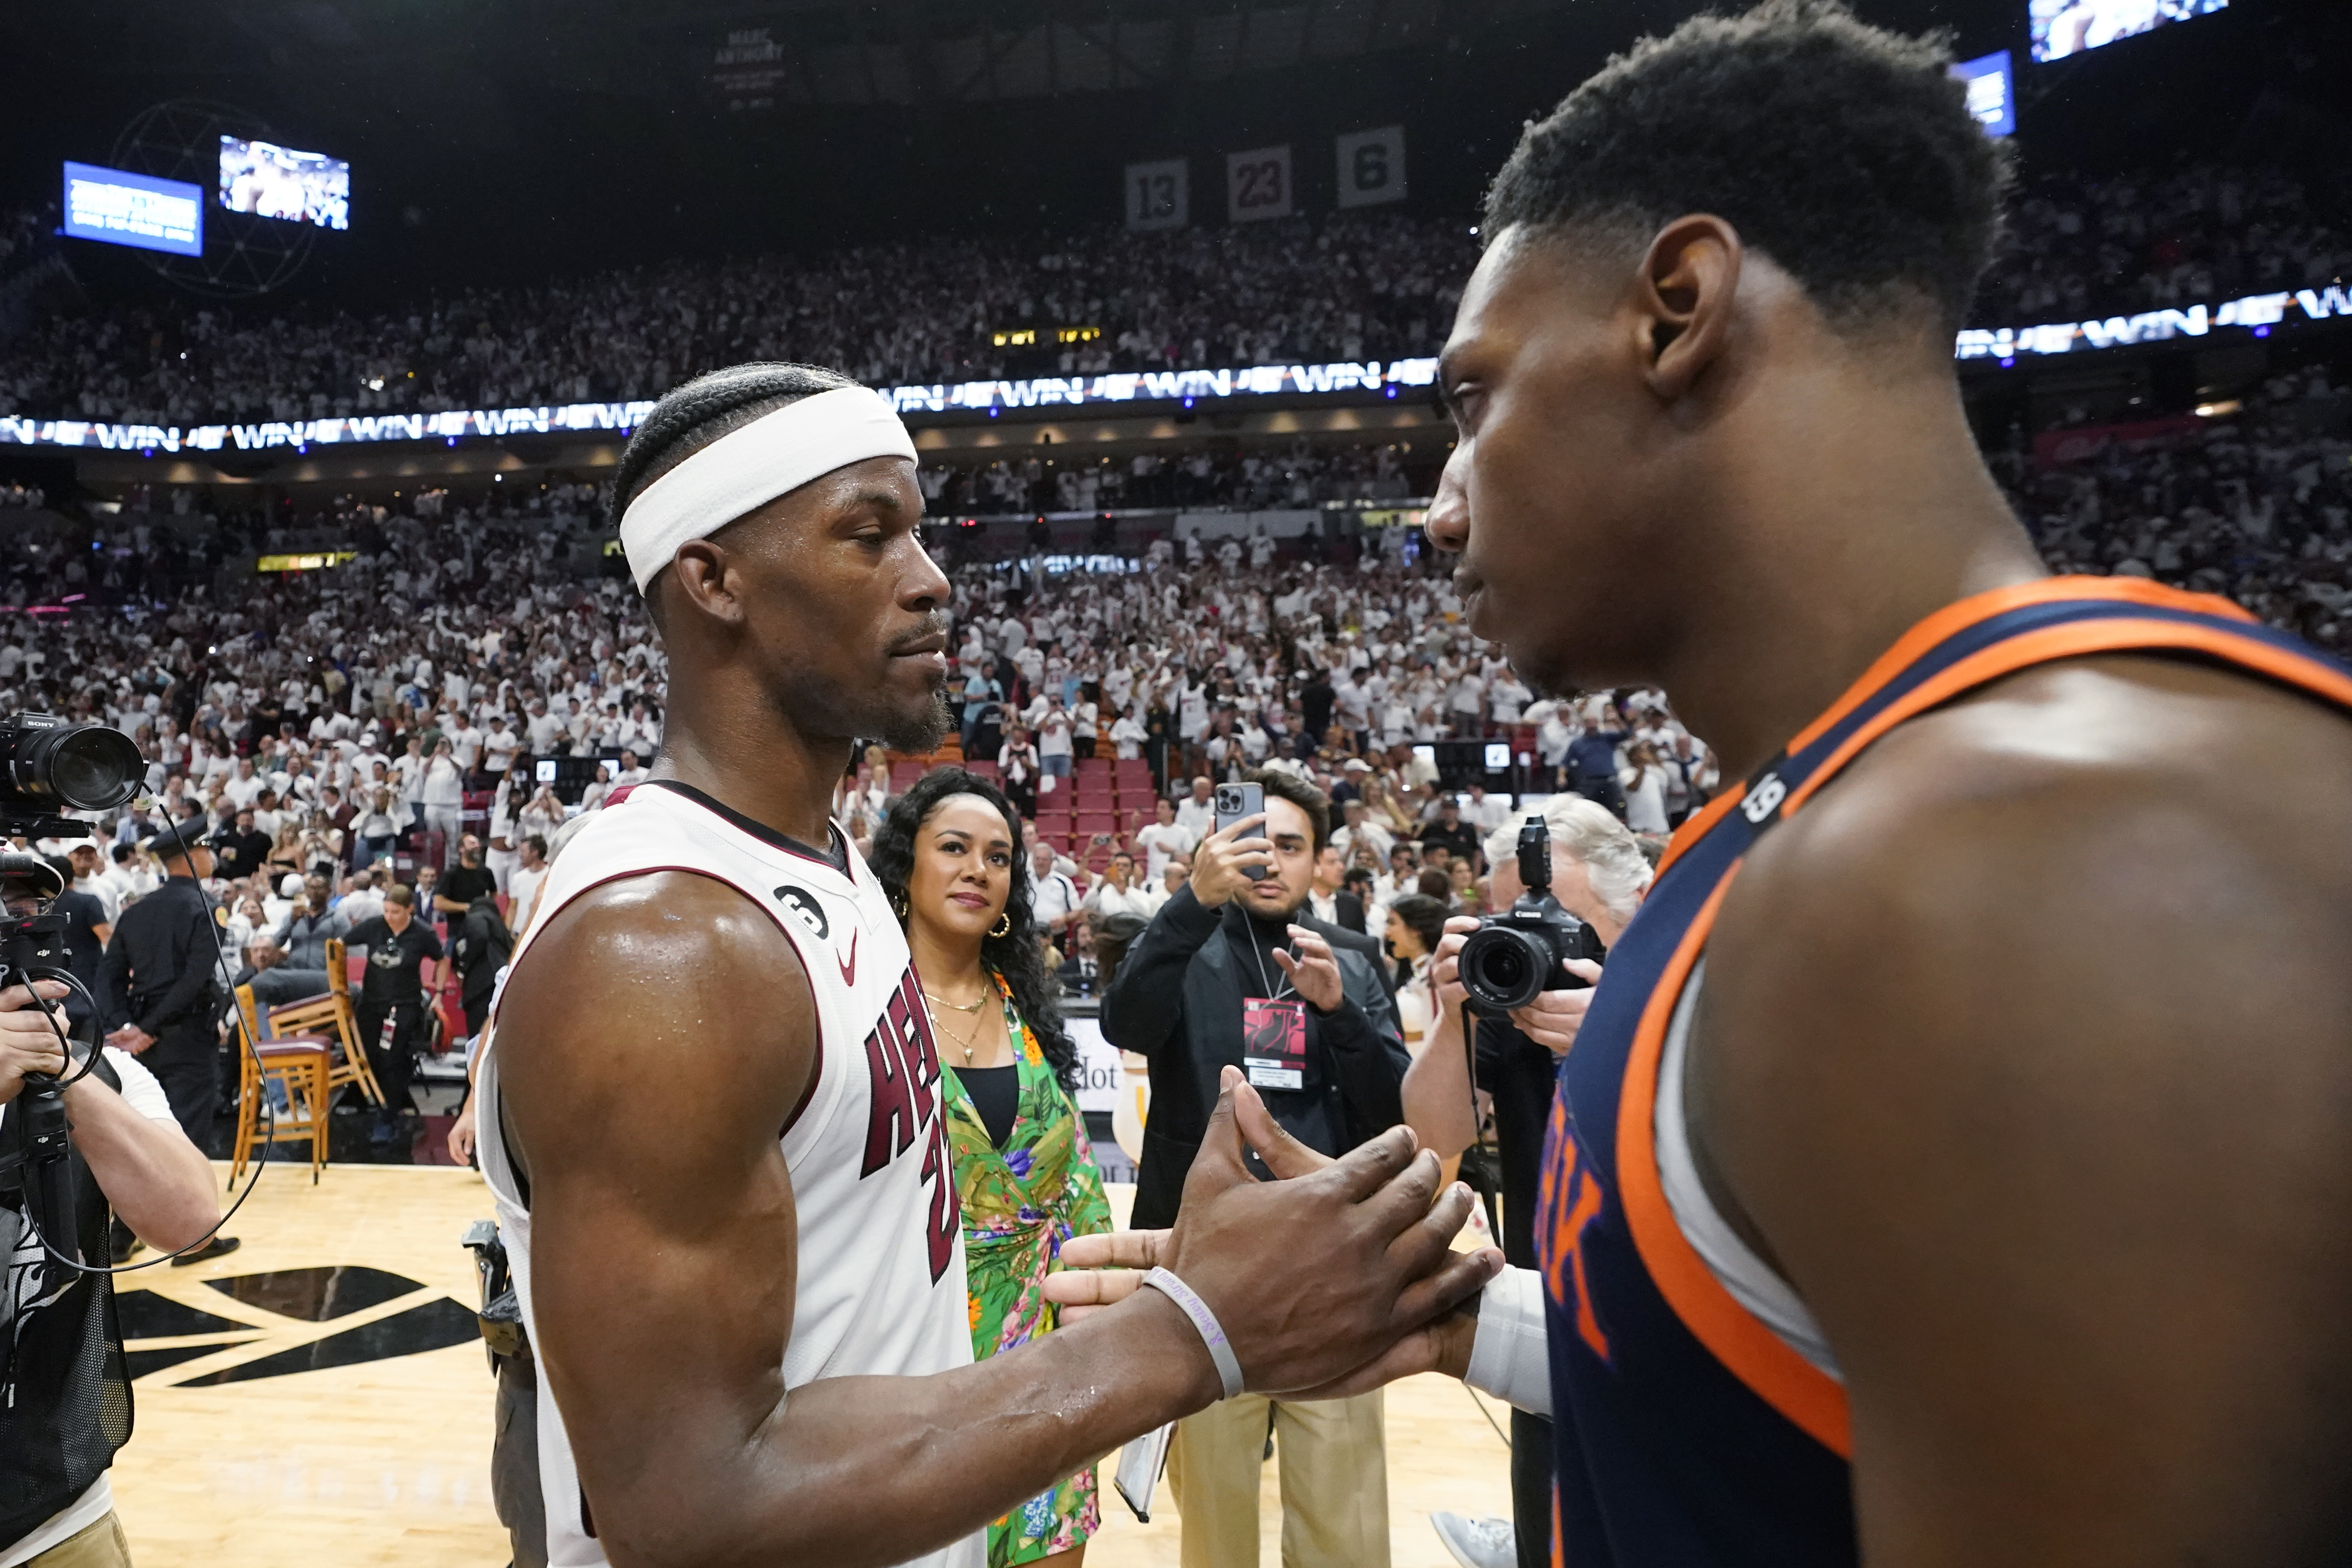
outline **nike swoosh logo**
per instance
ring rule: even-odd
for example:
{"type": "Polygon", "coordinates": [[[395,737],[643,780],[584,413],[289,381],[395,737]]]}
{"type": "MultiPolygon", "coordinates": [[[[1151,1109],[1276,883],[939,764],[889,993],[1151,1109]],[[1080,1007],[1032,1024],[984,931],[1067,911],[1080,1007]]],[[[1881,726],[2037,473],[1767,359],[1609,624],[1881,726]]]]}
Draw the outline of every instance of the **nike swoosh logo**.
{"type": "Polygon", "coordinates": [[[836,961],[845,985],[854,987],[856,973],[856,931],[853,927],[847,960],[844,961],[836,953],[836,961]]]}

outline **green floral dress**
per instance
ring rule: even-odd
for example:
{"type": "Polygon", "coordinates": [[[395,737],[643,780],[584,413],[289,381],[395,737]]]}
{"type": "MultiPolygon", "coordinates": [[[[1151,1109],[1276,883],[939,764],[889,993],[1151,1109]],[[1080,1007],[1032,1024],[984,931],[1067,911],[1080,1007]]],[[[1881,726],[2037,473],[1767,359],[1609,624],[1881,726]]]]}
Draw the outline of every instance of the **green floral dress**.
{"type": "MultiPolygon", "coordinates": [[[[1010,1039],[1015,1042],[1018,1095],[1013,1130],[1004,1148],[998,1150],[952,1068],[945,1069],[948,1134],[962,1212],[970,1317],[975,1358],[982,1359],[1025,1342],[1054,1329],[1058,1310],[1041,1294],[1045,1277],[1059,1268],[1060,1244],[1072,1236],[1109,1231],[1112,1220],[1082,1116],[1054,1078],[1034,1034],[1020,1015],[1002,978],[996,977],[1010,1039]]],[[[1082,1545],[1100,1525],[1097,1474],[1090,1466],[1017,1507],[988,1528],[988,1568],[1030,1563],[1082,1545]]]]}

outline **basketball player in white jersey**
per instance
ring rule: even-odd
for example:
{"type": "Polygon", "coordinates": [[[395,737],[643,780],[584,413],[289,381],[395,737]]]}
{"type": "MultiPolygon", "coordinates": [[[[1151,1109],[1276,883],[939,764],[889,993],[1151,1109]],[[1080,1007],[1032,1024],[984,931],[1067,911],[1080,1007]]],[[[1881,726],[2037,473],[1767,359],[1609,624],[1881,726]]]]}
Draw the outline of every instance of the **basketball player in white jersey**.
{"type": "Polygon", "coordinates": [[[958,1205],[943,1143],[934,1040],[898,925],[826,809],[857,738],[927,752],[943,732],[948,584],[920,547],[913,446],[885,399],[825,371],[751,364],[702,378],[664,398],[631,442],[615,485],[624,548],[671,659],[663,754],[647,783],[612,797],[558,859],[503,991],[479,1083],[481,1163],[496,1192],[541,1380],[540,1458],[551,1564],[982,1564],[983,1524],[1131,1437],[1238,1390],[1309,1390],[1360,1366],[1486,1283],[1500,1257],[1447,1251],[1470,1204],[1398,1128],[1312,1180],[1261,1185],[1245,1174],[1230,1105],[1220,1109],[1195,1163],[1160,1287],[1020,1351],[971,1365],[958,1205]]]}

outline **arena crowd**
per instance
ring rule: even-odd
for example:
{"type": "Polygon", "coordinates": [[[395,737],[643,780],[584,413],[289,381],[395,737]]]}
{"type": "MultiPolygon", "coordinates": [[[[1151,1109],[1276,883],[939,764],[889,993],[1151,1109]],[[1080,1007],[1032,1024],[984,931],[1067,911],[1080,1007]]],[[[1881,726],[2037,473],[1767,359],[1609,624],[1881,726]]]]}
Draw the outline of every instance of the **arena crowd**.
{"type": "MultiPolygon", "coordinates": [[[[785,358],[837,366],[873,384],[1423,356],[1435,353],[1478,250],[1475,232],[1463,221],[1353,215],[1139,236],[1102,227],[1032,239],[961,237],[617,270],[531,288],[474,288],[367,314],[205,303],[173,310],[100,304],[0,338],[0,414],[172,425],[651,398],[705,366],[785,358]]],[[[1999,326],[2087,318],[2326,284],[2352,273],[2352,234],[2332,205],[2279,169],[2206,163],[2097,178],[2056,173],[2030,178],[2014,205],[2013,239],[1984,284],[1971,324],[1999,326]]],[[[17,213],[0,222],[0,292],[12,266],[28,267],[55,220],[17,213]]]]}

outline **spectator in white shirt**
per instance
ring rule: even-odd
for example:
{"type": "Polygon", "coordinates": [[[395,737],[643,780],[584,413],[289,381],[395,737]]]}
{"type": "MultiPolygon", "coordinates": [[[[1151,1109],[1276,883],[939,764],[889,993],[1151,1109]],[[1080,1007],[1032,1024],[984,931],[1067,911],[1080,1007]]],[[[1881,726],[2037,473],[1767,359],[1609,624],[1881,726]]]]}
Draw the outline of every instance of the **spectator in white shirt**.
{"type": "Polygon", "coordinates": [[[1175,807],[1174,823],[1187,831],[1195,844],[1206,838],[1214,829],[1214,808],[1212,781],[1206,775],[1192,779],[1189,796],[1175,807]]]}
{"type": "Polygon", "coordinates": [[[1116,756],[1120,760],[1139,760],[1142,754],[1141,748],[1148,738],[1148,731],[1130,711],[1120,710],[1111,728],[1110,734],[1116,749],[1116,756]]]}
{"type": "Polygon", "coordinates": [[[448,732],[452,758],[462,773],[469,777],[475,773],[482,756],[486,738],[482,731],[475,727],[460,714],[453,712],[452,717],[456,727],[448,732]]]}
{"type": "Polygon", "coordinates": [[[1056,699],[1045,699],[1044,710],[1035,729],[1036,746],[1041,773],[1057,780],[1067,778],[1071,773],[1073,754],[1073,718],[1056,699]]]}
{"type": "Polygon", "coordinates": [[[234,776],[224,784],[223,791],[239,810],[251,808],[268,783],[257,774],[253,759],[249,755],[236,759],[234,776]]]}
{"type": "Polygon", "coordinates": [[[519,847],[518,863],[509,878],[508,890],[509,898],[507,918],[510,929],[519,935],[526,929],[537,894],[548,872],[545,838],[532,834],[522,840],[519,847]]]}
{"type": "Polygon", "coordinates": [[[1508,802],[1501,797],[1488,796],[1481,785],[1474,784],[1469,787],[1466,800],[1462,805],[1461,813],[1463,819],[1477,829],[1482,836],[1513,820],[1514,812],[1508,802]]]}
{"type": "Polygon", "coordinates": [[[446,737],[438,741],[421,774],[417,793],[427,830],[443,834],[446,845],[454,848],[458,837],[463,807],[464,780],[455,759],[450,741],[446,737]]]}
{"type": "Polygon", "coordinates": [[[1054,847],[1040,840],[1031,846],[1030,877],[1033,914],[1040,931],[1049,940],[1057,941],[1081,909],[1083,901],[1073,878],[1056,868],[1054,847]]]}
{"type": "Polygon", "coordinates": [[[530,715],[525,723],[525,740],[533,755],[548,755],[556,752],[558,740],[566,733],[565,720],[548,711],[544,699],[533,698],[530,705],[530,715]]]}
{"type": "Polygon", "coordinates": [[[1086,897],[1082,908],[1091,920],[1099,922],[1118,914],[1131,914],[1148,922],[1154,912],[1154,903],[1146,889],[1137,882],[1134,857],[1123,851],[1114,854],[1102,879],[1098,880],[1086,897]]]}
{"type": "Polygon", "coordinates": [[[522,739],[509,729],[506,716],[500,714],[492,718],[481,742],[482,771],[493,776],[504,774],[523,743],[522,739]]]}
{"type": "Polygon", "coordinates": [[[1161,879],[1171,858],[1189,856],[1199,841],[1198,837],[1177,822],[1177,807],[1164,797],[1156,803],[1157,822],[1139,830],[1133,838],[1134,847],[1147,854],[1145,879],[1156,885],[1161,879]]]}

